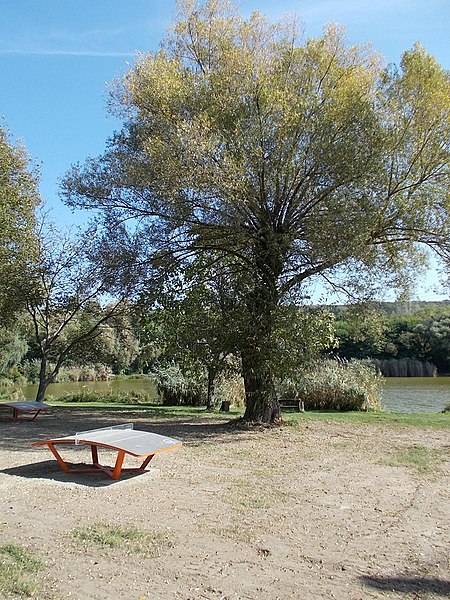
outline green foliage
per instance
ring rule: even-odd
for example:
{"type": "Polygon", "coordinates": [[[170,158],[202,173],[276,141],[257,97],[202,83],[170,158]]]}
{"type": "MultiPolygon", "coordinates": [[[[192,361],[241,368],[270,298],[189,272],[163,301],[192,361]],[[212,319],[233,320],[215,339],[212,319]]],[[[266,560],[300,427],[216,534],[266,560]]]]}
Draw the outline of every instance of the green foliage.
{"type": "Polygon", "coordinates": [[[38,190],[38,178],[37,173],[33,172],[29,159],[21,146],[12,144],[6,131],[0,125],[0,315],[3,323],[12,321],[15,315],[24,305],[23,299],[16,292],[17,285],[27,283],[32,288],[30,269],[35,258],[36,242],[34,229],[35,223],[35,211],[40,201],[38,190]]]}
{"type": "Polygon", "coordinates": [[[263,421],[277,419],[273,392],[275,315],[291,293],[305,297],[307,282],[320,275],[366,298],[388,283],[396,289],[425,258],[420,248],[435,249],[443,261],[450,261],[449,200],[448,195],[450,76],[420,45],[404,53],[400,69],[385,69],[379,56],[365,46],[348,45],[342,28],[329,25],[321,38],[300,41],[295,22],[272,23],[256,12],[245,21],[228,1],[185,2],[177,21],[158,52],[142,55],[112,92],[115,109],[127,119],[121,132],[111,140],[104,155],[70,171],[63,184],[69,205],[102,211],[108,226],[120,227],[132,219],[138,238],[145,241],[151,264],[168,264],[212,253],[227,265],[240,291],[240,348],[247,393],[246,420],[263,421]]]}
{"type": "Polygon", "coordinates": [[[163,404],[169,406],[185,405],[198,406],[206,403],[206,390],[205,379],[194,373],[183,373],[177,365],[161,367],[154,370],[155,379],[158,392],[161,397],[163,404]]]}
{"type": "Polygon", "coordinates": [[[36,582],[33,575],[43,568],[43,562],[35,557],[25,549],[17,544],[10,543],[0,546],[0,596],[7,598],[25,598],[34,597],[37,587],[36,582]]]}
{"type": "Polygon", "coordinates": [[[103,393],[95,392],[87,389],[83,389],[79,392],[65,395],[57,399],[59,402],[76,403],[105,403],[131,405],[147,404],[151,404],[155,402],[155,398],[153,394],[141,390],[127,391],[119,391],[107,393],[103,393]]]}
{"type": "Polygon", "coordinates": [[[0,374],[7,375],[13,368],[19,364],[27,351],[28,345],[26,341],[19,332],[11,329],[0,328],[0,374]]]}
{"type": "Polygon", "coordinates": [[[19,382],[4,377],[0,377],[0,400],[9,401],[21,401],[25,399],[22,391],[19,382]]]}
{"type": "Polygon", "coordinates": [[[434,376],[436,367],[441,375],[450,372],[450,313],[447,303],[394,303],[351,307],[343,307],[336,311],[336,332],[339,342],[337,353],[344,359],[369,357],[376,359],[376,363],[385,376],[434,376]]]}
{"type": "Polygon", "coordinates": [[[372,368],[368,365],[357,361],[348,362],[338,361],[323,361],[308,369],[297,374],[295,379],[287,380],[280,383],[280,397],[295,398],[304,402],[305,410],[327,410],[348,411],[363,410],[368,411],[381,409],[380,394],[382,383],[382,377],[372,368]]]}

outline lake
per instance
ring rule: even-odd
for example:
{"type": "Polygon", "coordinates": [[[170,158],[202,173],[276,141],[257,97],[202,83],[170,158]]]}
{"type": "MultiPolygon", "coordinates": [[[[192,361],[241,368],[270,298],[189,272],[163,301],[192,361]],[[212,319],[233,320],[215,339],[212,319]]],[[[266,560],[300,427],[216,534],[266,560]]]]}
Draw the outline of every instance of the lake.
{"type": "MultiPolygon", "coordinates": [[[[438,377],[436,378],[386,378],[383,393],[383,406],[387,411],[424,413],[441,412],[450,402],[450,377],[438,377]]],[[[49,385],[47,395],[57,398],[69,393],[76,393],[84,388],[101,393],[120,391],[144,390],[156,398],[157,394],[153,382],[147,378],[141,379],[123,379],[106,382],[69,382],[49,385]]],[[[37,385],[30,385],[23,388],[26,399],[34,399],[37,389],[37,385]]]]}
{"type": "Polygon", "coordinates": [[[435,412],[441,412],[450,402],[450,377],[410,378],[391,378],[385,378],[385,383],[383,391],[383,406],[387,411],[402,412],[428,413],[435,412]]]}

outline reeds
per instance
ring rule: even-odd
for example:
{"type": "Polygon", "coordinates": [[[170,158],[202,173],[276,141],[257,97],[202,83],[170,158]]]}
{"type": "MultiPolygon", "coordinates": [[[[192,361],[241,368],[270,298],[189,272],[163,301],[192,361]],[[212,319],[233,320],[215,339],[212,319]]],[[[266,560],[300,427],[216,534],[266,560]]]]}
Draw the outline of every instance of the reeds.
{"type": "Polygon", "coordinates": [[[302,372],[294,379],[283,382],[279,385],[280,398],[293,398],[304,403],[305,410],[329,410],[344,411],[367,410],[381,410],[381,390],[383,378],[373,367],[360,361],[327,360],[316,364],[302,372]]]}
{"type": "Polygon", "coordinates": [[[432,363],[428,361],[421,361],[414,359],[405,358],[403,359],[388,359],[382,360],[374,359],[373,363],[384,377],[437,377],[437,367],[432,363]]]}

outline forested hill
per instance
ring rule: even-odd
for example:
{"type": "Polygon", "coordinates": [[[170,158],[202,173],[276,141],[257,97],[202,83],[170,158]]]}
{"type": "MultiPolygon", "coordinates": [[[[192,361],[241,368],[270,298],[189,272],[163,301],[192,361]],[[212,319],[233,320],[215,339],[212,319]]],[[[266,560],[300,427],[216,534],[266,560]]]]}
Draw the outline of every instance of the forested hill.
{"type": "Polygon", "coordinates": [[[406,359],[431,363],[436,367],[439,374],[450,373],[450,300],[438,302],[427,302],[423,301],[371,303],[367,304],[331,306],[329,308],[336,316],[336,332],[339,342],[337,353],[341,358],[369,358],[383,361],[390,360],[402,361],[406,359]]]}

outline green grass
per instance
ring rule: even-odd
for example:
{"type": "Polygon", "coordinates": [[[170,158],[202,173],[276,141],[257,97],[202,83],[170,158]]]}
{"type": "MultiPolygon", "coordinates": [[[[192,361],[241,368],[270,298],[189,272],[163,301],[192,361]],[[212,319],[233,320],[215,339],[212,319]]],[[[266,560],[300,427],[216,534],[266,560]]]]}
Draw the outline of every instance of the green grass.
{"type": "MultiPolygon", "coordinates": [[[[385,424],[405,426],[430,427],[445,429],[450,428],[450,413],[401,413],[382,411],[367,412],[363,411],[340,412],[336,411],[310,411],[303,413],[295,412],[283,413],[283,418],[286,423],[294,425],[312,420],[339,421],[337,422],[364,424],[385,424]]],[[[89,410],[101,412],[112,411],[125,414],[130,413],[142,413],[151,418],[165,419],[184,418],[209,418],[229,420],[242,416],[243,408],[233,408],[228,412],[206,411],[204,406],[165,406],[158,404],[141,404],[135,405],[104,402],[68,403],[61,400],[52,400],[51,404],[61,409],[71,411],[83,411],[89,408],[89,410]]]]}
{"type": "Polygon", "coordinates": [[[159,557],[163,550],[172,547],[173,543],[165,532],[146,532],[134,527],[122,527],[101,523],[97,523],[86,527],[76,529],[71,532],[73,537],[87,544],[91,544],[107,548],[121,549],[123,551],[148,557],[159,557]]]}
{"type": "Polygon", "coordinates": [[[0,597],[11,598],[26,598],[34,596],[37,588],[37,584],[33,579],[34,574],[43,568],[43,562],[35,557],[19,545],[10,543],[0,546],[0,597]]]}
{"type": "Polygon", "coordinates": [[[373,424],[383,424],[405,426],[427,427],[445,429],[450,428],[450,413],[403,413],[382,411],[372,412],[336,412],[313,411],[309,412],[283,415],[286,422],[295,425],[313,420],[332,421],[372,425],[373,424]]]}
{"type": "Polygon", "coordinates": [[[439,472],[442,459],[442,457],[439,451],[418,445],[407,448],[398,450],[386,460],[382,462],[390,466],[408,467],[412,468],[418,473],[423,475],[433,473],[439,472]]]}
{"type": "Polygon", "coordinates": [[[227,420],[241,416],[242,412],[240,408],[232,409],[228,412],[212,411],[207,411],[204,406],[164,406],[160,404],[139,404],[133,405],[122,403],[98,402],[77,402],[76,404],[59,400],[51,400],[50,404],[61,409],[73,411],[83,411],[87,408],[100,412],[111,411],[123,413],[142,413],[150,417],[165,418],[169,419],[176,418],[220,418],[227,420]]]}

